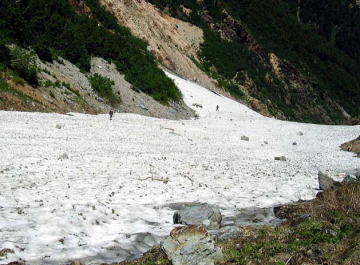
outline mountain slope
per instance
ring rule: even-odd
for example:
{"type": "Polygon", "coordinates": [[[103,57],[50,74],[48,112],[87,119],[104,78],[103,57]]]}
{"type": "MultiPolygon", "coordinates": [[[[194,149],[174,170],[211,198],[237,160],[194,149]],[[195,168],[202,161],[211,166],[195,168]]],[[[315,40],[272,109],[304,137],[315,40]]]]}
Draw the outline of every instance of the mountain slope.
{"type": "Polygon", "coordinates": [[[243,207],[267,207],[301,199],[310,199],[315,197],[318,190],[317,169],[339,172],[357,167],[360,161],[350,153],[339,150],[339,145],[358,136],[360,126],[333,126],[296,123],[267,118],[230,99],[216,94],[187,80],[169,74],[181,90],[187,103],[199,102],[203,104],[202,108],[193,106],[199,113],[199,119],[179,121],[152,118],[126,113],[116,114],[111,122],[106,115],[87,115],[76,113],[70,115],[11,112],[0,111],[0,172],[2,188],[0,195],[0,249],[12,249],[5,258],[0,256],[0,263],[5,264],[22,259],[29,265],[42,264],[68,264],[73,260],[91,264],[110,263],[133,257],[144,252],[157,243],[173,229],[171,205],[187,202],[206,202],[221,207],[224,218],[236,216],[243,207]],[[287,161],[275,161],[274,156],[286,156],[287,161]],[[249,136],[249,141],[240,140],[242,136],[249,136]],[[216,111],[216,105],[221,107],[216,111]]]}
{"type": "MultiPolygon", "coordinates": [[[[113,63],[134,89],[148,94],[165,106],[172,102],[180,102],[180,108],[188,113],[181,102],[181,94],[175,86],[158,67],[158,63],[183,77],[194,81],[217,93],[224,94],[246,104],[261,114],[289,120],[318,123],[336,124],[360,116],[360,28],[360,8],[355,0],[294,0],[288,1],[282,0],[256,1],[246,0],[205,0],[201,1],[179,0],[164,1],[158,0],[133,0],[121,1],[107,0],[15,1],[5,0],[0,3],[0,72],[17,73],[9,79],[9,74],[1,74],[9,86],[20,76],[35,89],[42,83],[37,79],[38,71],[31,63],[14,65],[17,59],[6,54],[6,45],[13,44],[34,50],[42,60],[52,61],[60,56],[79,67],[82,72],[90,72],[90,57],[99,57],[113,63]]],[[[10,97],[22,95],[6,88],[10,97]]],[[[35,101],[35,109],[45,109],[35,101]]]]}
{"type": "MultiPolygon", "coordinates": [[[[350,116],[358,116],[360,99],[359,59],[358,55],[359,31],[358,27],[360,15],[360,11],[354,1],[319,1],[315,3],[308,1],[252,1],[248,0],[232,1],[200,1],[176,0],[171,1],[149,0],[163,12],[162,16],[171,21],[170,15],[199,27],[203,30],[204,41],[196,54],[183,52],[183,56],[192,58],[193,62],[209,76],[216,79],[216,85],[240,100],[245,101],[258,111],[269,112],[276,117],[309,122],[332,123],[342,122],[350,116]],[[333,28],[333,33],[329,35],[328,28],[333,28]],[[259,105],[256,99],[260,100],[263,104],[259,105]],[[331,15],[333,11],[337,11],[336,15],[331,15]],[[341,19],[344,15],[347,19],[341,19]]],[[[131,17],[136,21],[136,14],[127,8],[142,6],[143,13],[150,12],[155,13],[146,1],[126,1],[122,3],[109,0],[102,0],[106,7],[117,16],[119,21],[130,28],[134,34],[147,40],[151,43],[159,41],[148,33],[148,28],[132,22],[128,22],[131,17]]],[[[181,62],[184,58],[173,55],[171,59],[173,67],[177,72],[188,78],[197,71],[188,68],[181,62]]],[[[164,35],[164,41],[169,46],[176,46],[176,41],[165,37],[169,34],[163,21],[164,35]]],[[[143,24],[147,22],[147,16],[139,16],[138,19],[144,19],[143,24]]],[[[164,65],[169,65],[164,58],[158,57],[164,65]]],[[[205,81],[200,77],[199,83],[206,85],[205,81]]],[[[176,26],[171,29],[176,33],[176,26]]],[[[183,36],[179,27],[180,37],[183,36]]]]}
{"type": "MultiPolygon", "coordinates": [[[[182,104],[180,93],[172,81],[166,77],[163,71],[159,68],[155,59],[147,49],[147,43],[135,37],[125,28],[117,24],[116,20],[96,1],[69,1],[65,0],[55,1],[32,0],[28,1],[10,1],[6,0],[0,2],[0,65],[1,79],[6,82],[4,86],[11,87],[14,96],[18,95],[19,87],[12,84],[15,79],[32,87],[27,95],[29,99],[37,88],[43,93],[49,85],[53,78],[45,72],[41,65],[54,62],[62,63],[63,59],[69,61],[91,80],[91,59],[98,56],[115,65],[117,71],[124,75],[134,92],[146,93],[166,108],[172,105],[172,111],[192,112],[182,104]],[[41,60],[37,60],[37,55],[41,60]]],[[[36,102],[36,97],[31,104],[35,104],[34,109],[24,101],[24,108],[18,107],[15,103],[12,109],[28,109],[49,110],[62,109],[46,106],[49,102],[36,102]]],[[[63,108],[68,110],[97,112],[99,108],[95,106],[81,107],[72,107],[70,101],[67,107],[63,108]]],[[[2,96],[3,107],[9,109],[7,105],[13,104],[7,98],[9,90],[7,87],[6,95],[2,96]]],[[[108,93],[113,99],[111,106],[121,101],[108,93]]],[[[74,79],[71,75],[60,79],[74,79]]],[[[185,114],[180,116],[184,118],[192,116],[185,114]]],[[[126,101],[127,104],[133,105],[132,101],[126,101]]],[[[50,90],[51,94],[56,94],[54,90],[50,90]]],[[[56,86],[63,87],[61,82],[56,86]]],[[[44,98],[50,95],[46,92],[44,98]]],[[[81,89],[78,85],[76,90],[81,89]]],[[[115,80],[110,80],[110,84],[115,80]]]]}

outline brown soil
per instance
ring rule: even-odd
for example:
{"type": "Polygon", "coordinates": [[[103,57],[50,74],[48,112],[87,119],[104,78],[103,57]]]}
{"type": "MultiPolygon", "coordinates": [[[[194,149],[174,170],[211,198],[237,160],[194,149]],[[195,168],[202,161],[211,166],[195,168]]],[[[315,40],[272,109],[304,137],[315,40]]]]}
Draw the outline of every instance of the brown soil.
{"type": "Polygon", "coordinates": [[[79,101],[78,103],[70,105],[62,100],[53,98],[49,93],[49,90],[43,87],[35,88],[25,83],[23,84],[16,83],[15,81],[8,77],[6,81],[10,86],[13,91],[7,92],[0,92],[0,110],[17,111],[25,111],[48,112],[53,112],[64,113],[73,111],[74,112],[88,113],[93,114],[98,113],[91,106],[84,102],[79,101]]]}

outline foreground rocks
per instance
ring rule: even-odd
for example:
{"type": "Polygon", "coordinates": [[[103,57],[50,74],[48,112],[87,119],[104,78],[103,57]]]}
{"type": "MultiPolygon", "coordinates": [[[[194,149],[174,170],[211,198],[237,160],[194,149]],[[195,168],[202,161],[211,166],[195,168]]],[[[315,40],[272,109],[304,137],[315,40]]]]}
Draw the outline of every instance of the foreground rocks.
{"type": "Polygon", "coordinates": [[[333,188],[342,184],[349,184],[354,183],[358,181],[360,181],[360,167],[356,169],[351,170],[344,172],[345,176],[342,182],[335,181],[334,179],[330,177],[330,175],[320,171],[318,173],[319,190],[325,191],[333,188]]]}
{"type": "Polygon", "coordinates": [[[218,208],[218,207],[207,204],[200,204],[198,205],[189,206],[174,213],[173,220],[174,224],[193,225],[202,225],[209,229],[216,229],[220,228],[222,220],[222,216],[218,208]]]}
{"type": "Polygon", "coordinates": [[[342,150],[350,152],[352,152],[356,153],[359,158],[360,156],[360,136],[354,140],[351,141],[343,144],[340,146],[342,150]]]}
{"type": "Polygon", "coordinates": [[[165,240],[161,246],[170,260],[171,260],[173,265],[213,265],[217,261],[219,261],[224,257],[220,248],[216,247],[214,241],[204,227],[195,226],[191,226],[183,227],[179,227],[175,228],[165,240]]]}

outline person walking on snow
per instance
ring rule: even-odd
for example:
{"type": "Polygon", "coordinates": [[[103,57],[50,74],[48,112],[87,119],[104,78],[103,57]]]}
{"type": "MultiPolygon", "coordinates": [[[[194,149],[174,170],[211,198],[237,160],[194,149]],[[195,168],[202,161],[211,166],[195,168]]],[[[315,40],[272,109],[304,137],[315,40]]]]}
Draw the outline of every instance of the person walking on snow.
{"type": "Polygon", "coordinates": [[[219,111],[219,106],[217,104],[216,109],[216,111],[219,111]]]}
{"type": "Polygon", "coordinates": [[[114,113],[113,110],[110,110],[109,113],[110,119],[111,121],[114,113]]]}

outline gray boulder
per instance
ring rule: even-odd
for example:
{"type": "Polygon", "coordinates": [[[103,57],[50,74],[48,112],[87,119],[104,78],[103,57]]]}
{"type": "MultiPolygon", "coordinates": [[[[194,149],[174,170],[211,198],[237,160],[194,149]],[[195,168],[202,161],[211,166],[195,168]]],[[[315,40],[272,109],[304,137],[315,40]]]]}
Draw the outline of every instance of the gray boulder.
{"type": "Polygon", "coordinates": [[[174,224],[193,225],[202,225],[210,229],[219,229],[221,225],[222,216],[218,208],[214,206],[207,204],[201,204],[197,205],[188,206],[174,213],[173,220],[174,224]]]}
{"type": "Polygon", "coordinates": [[[61,129],[66,125],[62,124],[57,124],[56,127],[57,129],[61,129]]]}
{"type": "Polygon", "coordinates": [[[287,161],[286,157],[285,156],[281,156],[279,157],[278,157],[273,158],[277,161],[287,161]]]}
{"type": "Polygon", "coordinates": [[[64,153],[60,156],[59,156],[58,160],[65,160],[69,159],[68,155],[65,153],[64,153]]]}
{"type": "Polygon", "coordinates": [[[213,265],[217,262],[222,260],[223,256],[221,249],[215,246],[214,240],[212,238],[208,233],[204,227],[192,226],[185,227],[178,227],[174,229],[166,239],[162,242],[161,246],[167,256],[171,261],[173,265],[213,265]]]}
{"type": "Polygon", "coordinates": [[[358,181],[358,178],[356,176],[352,175],[345,175],[347,176],[343,179],[343,183],[350,184],[354,183],[358,181]]]}
{"type": "Polygon", "coordinates": [[[331,178],[327,174],[320,171],[319,170],[318,175],[319,188],[324,191],[329,189],[333,187],[337,182],[335,181],[331,178]]]}
{"type": "Polygon", "coordinates": [[[300,131],[296,134],[299,136],[303,136],[304,135],[303,132],[300,131]]]}
{"type": "Polygon", "coordinates": [[[249,141],[249,137],[245,136],[243,136],[242,135],[241,140],[245,141],[249,141]]]}
{"type": "Polygon", "coordinates": [[[238,226],[226,226],[224,227],[223,227],[218,230],[210,230],[209,233],[217,240],[226,240],[240,237],[241,236],[241,232],[238,226]]]}

